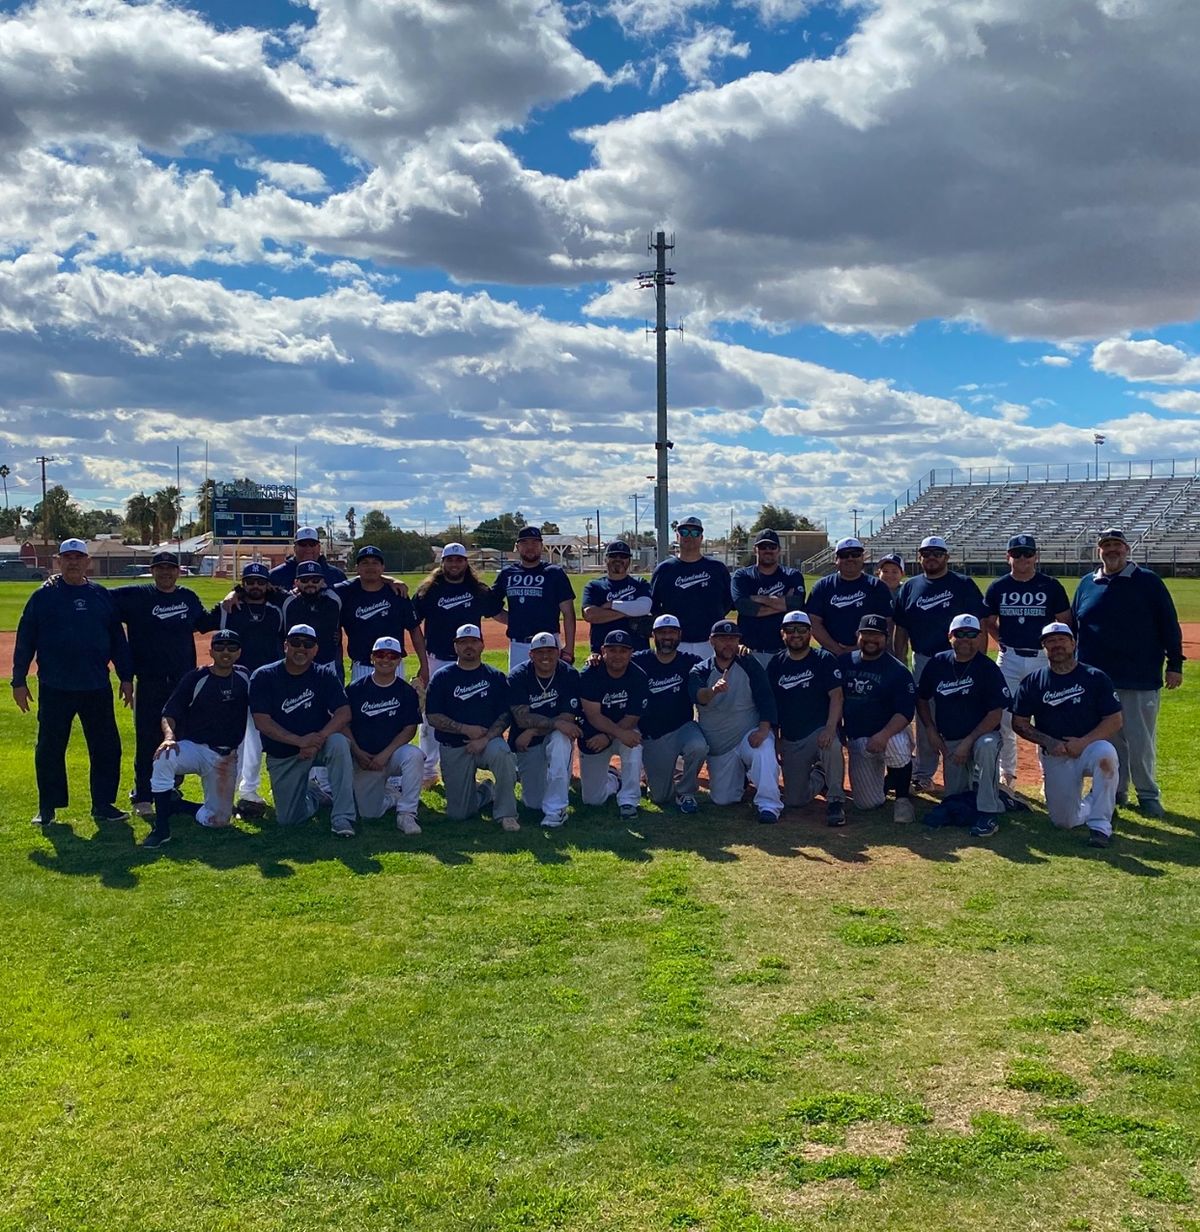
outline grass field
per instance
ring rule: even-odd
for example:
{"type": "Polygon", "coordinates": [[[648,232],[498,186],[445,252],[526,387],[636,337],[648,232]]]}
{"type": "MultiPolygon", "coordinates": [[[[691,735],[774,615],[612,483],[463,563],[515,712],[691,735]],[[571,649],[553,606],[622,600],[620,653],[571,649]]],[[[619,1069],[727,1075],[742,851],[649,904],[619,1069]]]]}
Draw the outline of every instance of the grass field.
{"type": "MultiPolygon", "coordinates": [[[[160,856],[136,848],[145,823],[94,826],[83,803],[44,835],[31,829],[33,717],[0,709],[4,963],[0,964],[0,1229],[433,1229],[745,1230],[1200,1229],[1200,800],[1192,748],[1200,723],[1200,670],[1189,664],[1185,689],[1163,700],[1161,769],[1169,817],[1156,823],[1122,811],[1108,852],[1051,829],[1041,813],[1015,815],[985,844],[961,832],[892,827],[884,810],[832,832],[807,815],[762,828],[742,809],[684,818],[647,809],[634,827],[577,805],[564,831],[503,834],[490,823],[441,821],[437,793],[426,793],[419,838],[368,821],[354,842],[336,842],[322,826],[280,833],[271,822],[215,832],[184,828],[160,856]]],[[[0,590],[0,627],[13,628],[19,601],[0,590]]],[[[87,781],[77,747],[73,784],[87,781]]]]}

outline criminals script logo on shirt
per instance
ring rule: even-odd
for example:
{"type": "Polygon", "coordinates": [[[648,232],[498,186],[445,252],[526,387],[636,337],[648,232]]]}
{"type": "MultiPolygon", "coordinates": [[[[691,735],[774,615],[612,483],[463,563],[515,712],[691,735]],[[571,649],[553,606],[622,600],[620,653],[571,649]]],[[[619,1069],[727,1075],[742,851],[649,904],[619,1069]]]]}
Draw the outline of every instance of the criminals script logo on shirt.
{"type": "Polygon", "coordinates": [[[831,596],[829,601],[831,606],[838,609],[861,606],[865,597],[863,591],[857,591],[849,594],[835,594],[831,596]]]}
{"type": "Polygon", "coordinates": [[[623,708],[628,705],[629,698],[628,691],[623,689],[618,691],[606,692],[601,699],[601,705],[604,707],[623,708]]]}
{"type": "Polygon", "coordinates": [[[441,610],[446,611],[470,605],[474,597],[470,592],[465,591],[456,595],[445,595],[439,598],[436,606],[441,610]]]}
{"type": "Polygon", "coordinates": [[[306,689],[297,696],[286,699],[281,703],[280,708],[283,714],[290,714],[299,709],[308,708],[315,699],[315,692],[311,689],[306,689]]]}
{"type": "Polygon", "coordinates": [[[649,682],[649,690],[651,694],[658,694],[678,691],[684,682],[682,676],[677,674],[666,678],[654,679],[649,682]]]}
{"type": "Polygon", "coordinates": [[[453,691],[454,698],[461,701],[469,700],[476,697],[486,695],[490,688],[490,683],[487,679],[468,685],[460,685],[455,687],[453,691]]]}
{"type": "Polygon", "coordinates": [[[354,614],[356,619],[364,621],[389,612],[391,607],[391,601],[386,597],[370,605],[356,608],[354,614]]]}
{"type": "Polygon", "coordinates": [[[677,590],[685,590],[693,588],[697,586],[707,587],[710,580],[710,576],[707,572],[678,578],[674,582],[674,588],[677,590]]]}
{"type": "Polygon", "coordinates": [[[365,717],[374,717],[385,713],[390,717],[394,717],[400,705],[400,699],[385,699],[373,702],[367,701],[360,706],[359,713],[365,717]]]}
{"type": "Polygon", "coordinates": [[[186,601],[171,605],[163,605],[157,604],[151,609],[151,614],[158,619],[165,620],[177,617],[187,617],[189,608],[186,601]]]}
{"type": "Polygon", "coordinates": [[[1077,704],[1086,692],[1084,686],[1077,684],[1061,690],[1043,692],[1042,698],[1043,704],[1050,707],[1056,707],[1068,703],[1077,704]]]}
{"type": "Polygon", "coordinates": [[[807,688],[812,684],[815,678],[815,672],[811,669],[806,669],[801,672],[787,675],[781,675],[778,680],[778,687],[785,690],[789,690],[793,688],[807,688]]]}
{"type": "Polygon", "coordinates": [[[922,611],[927,611],[936,607],[948,607],[953,599],[953,593],[948,589],[934,594],[921,596],[916,601],[915,606],[922,611]]]}
{"type": "Polygon", "coordinates": [[[971,677],[964,677],[963,679],[947,680],[940,681],[937,685],[935,691],[939,696],[949,696],[961,694],[969,694],[973,686],[973,681],[971,677]]]}

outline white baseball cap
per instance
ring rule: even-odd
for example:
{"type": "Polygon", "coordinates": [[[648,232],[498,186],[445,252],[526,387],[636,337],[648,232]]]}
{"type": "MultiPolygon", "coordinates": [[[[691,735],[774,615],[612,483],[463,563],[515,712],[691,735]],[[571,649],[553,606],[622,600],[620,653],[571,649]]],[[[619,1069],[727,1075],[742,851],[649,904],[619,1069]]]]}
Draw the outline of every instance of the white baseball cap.
{"type": "Polygon", "coordinates": [[[319,542],[319,537],[315,528],[309,527],[302,527],[296,533],[295,538],[295,542],[319,542]]]}
{"type": "Polygon", "coordinates": [[[659,616],[654,620],[652,628],[656,630],[663,628],[670,628],[681,629],[680,621],[673,615],[669,614],[664,614],[659,616]]]}
{"type": "Polygon", "coordinates": [[[305,624],[297,624],[288,629],[287,637],[300,636],[304,636],[315,639],[317,638],[316,630],[311,625],[305,624]]]}
{"type": "Polygon", "coordinates": [[[455,634],[455,640],[466,638],[473,638],[482,640],[482,634],[479,626],[474,624],[465,624],[458,627],[455,634]]]}
{"type": "Polygon", "coordinates": [[[946,540],[940,536],[928,536],[922,540],[919,546],[919,551],[931,550],[948,551],[949,549],[946,540]]]}
{"type": "Polygon", "coordinates": [[[459,543],[450,543],[443,547],[441,553],[441,559],[445,559],[449,557],[461,557],[466,558],[468,554],[465,546],[459,543]]]}
{"type": "Polygon", "coordinates": [[[530,650],[546,648],[551,648],[558,649],[558,638],[554,633],[548,632],[543,632],[535,635],[530,642],[530,650]]]}
{"type": "Polygon", "coordinates": [[[783,626],[792,625],[798,625],[811,626],[811,621],[809,617],[805,612],[799,610],[795,610],[787,613],[783,618],[782,623],[783,626]]]}
{"type": "Polygon", "coordinates": [[[952,620],[949,627],[949,631],[951,634],[960,629],[968,629],[977,632],[981,630],[980,621],[973,615],[965,613],[955,616],[952,620]]]}
{"type": "Polygon", "coordinates": [[[835,548],[835,554],[845,551],[850,551],[863,550],[863,544],[857,537],[847,537],[837,541],[835,548]]]}
{"type": "Polygon", "coordinates": [[[403,648],[399,640],[390,636],[383,636],[376,639],[372,648],[372,652],[379,651],[390,651],[403,655],[403,648]]]}
{"type": "Polygon", "coordinates": [[[1067,624],[1063,622],[1051,622],[1042,628],[1040,636],[1043,639],[1048,636],[1058,634],[1069,636],[1074,640],[1075,636],[1074,630],[1067,624]]]}
{"type": "Polygon", "coordinates": [[[86,542],[79,538],[68,538],[61,542],[59,550],[59,555],[70,552],[77,552],[88,556],[88,550],[86,542]]]}

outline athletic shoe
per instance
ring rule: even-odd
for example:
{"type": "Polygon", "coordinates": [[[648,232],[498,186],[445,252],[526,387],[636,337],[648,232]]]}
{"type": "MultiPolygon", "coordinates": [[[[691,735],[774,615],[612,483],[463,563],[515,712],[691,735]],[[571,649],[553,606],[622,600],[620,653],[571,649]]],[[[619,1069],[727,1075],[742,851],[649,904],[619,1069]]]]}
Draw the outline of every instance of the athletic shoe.
{"type": "Polygon", "coordinates": [[[619,816],[622,821],[631,821],[636,820],[639,816],[640,811],[638,805],[619,805],[619,816]]]}
{"type": "Polygon", "coordinates": [[[500,818],[499,821],[502,829],[506,832],[515,832],[521,829],[518,819],[513,816],[500,818]]]}
{"type": "Polygon", "coordinates": [[[979,814],[970,830],[970,836],[980,838],[989,837],[997,833],[999,829],[999,820],[994,814],[979,814]]]}
{"type": "Polygon", "coordinates": [[[564,809],[554,812],[547,812],[543,817],[540,824],[542,828],[551,829],[561,828],[566,822],[568,815],[568,809],[564,809]]]}
{"type": "Polygon", "coordinates": [[[914,791],[928,792],[932,790],[933,786],[933,780],[931,776],[920,776],[914,775],[911,782],[911,786],[914,791]]]}
{"type": "Polygon", "coordinates": [[[1109,848],[1111,841],[1111,836],[1096,828],[1089,827],[1089,846],[1097,848],[1109,848]]]}
{"type": "Polygon", "coordinates": [[[699,806],[694,796],[690,795],[685,795],[677,798],[676,803],[679,810],[682,814],[689,815],[693,815],[699,813],[699,806]]]}
{"type": "Polygon", "coordinates": [[[832,827],[840,827],[846,825],[846,818],[843,803],[834,801],[836,802],[827,802],[826,816],[827,824],[832,827]]]}
{"type": "Polygon", "coordinates": [[[320,782],[315,778],[310,776],[309,783],[309,790],[317,801],[317,808],[333,804],[333,797],[331,792],[320,782]]]}
{"type": "Polygon", "coordinates": [[[239,798],[235,804],[235,811],[238,816],[244,819],[259,819],[265,815],[266,805],[264,801],[247,798],[239,798]]]}
{"type": "Polygon", "coordinates": [[[493,805],[495,792],[493,784],[489,780],[481,783],[477,783],[477,812],[481,812],[493,805]]]}
{"type": "Polygon", "coordinates": [[[56,813],[55,809],[44,809],[35,814],[31,821],[33,825],[40,826],[44,826],[54,824],[56,813]]]}
{"type": "Polygon", "coordinates": [[[893,812],[893,822],[900,824],[909,824],[915,821],[915,809],[911,800],[907,797],[902,797],[895,800],[893,812]]]}
{"type": "Polygon", "coordinates": [[[761,808],[757,810],[757,819],[760,824],[776,824],[779,819],[779,815],[765,808],[761,808]]]}
{"type": "MultiPolygon", "coordinates": [[[[117,822],[129,819],[130,814],[122,811],[112,804],[92,809],[92,819],[97,822],[117,822]]],[[[151,811],[154,805],[150,805],[151,811]]]]}
{"type": "Polygon", "coordinates": [[[1137,809],[1144,817],[1151,818],[1161,818],[1165,816],[1165,809],[1160,800],[1155,798],[1144,800],[1139,799],[1137,809]]]}
{"type": "Polygon", "coordinates": [[[153,816],[155,810],[153,801],[135,800],[131,802],[131,810],[138,815],[143,816],[153,816]]]}
{"type": "Polygon", "coordinates": [[[161,833],[152,829],[149,834],[142,840],[140,846],[147,849],[156,849],[165,845],[171,841],[171,837],[170,833],[161,833]]]}
{"type": "Polygon", "coordinates": [[[422,832],[421,828],[417,822],[415,814],[411,813],[398,813],[396,820],[397,829],[407,835],[418,835],[422,832]]]}
{"type": "Polygon", "coordinates": [[[610,767],[607,772],[607,779],[610,787],[609,796],[614,796],[619,792],[621,784],[619,775],[610,767]]]}
{"type": "Polygon", "coordinates": [[[331,821],[331,832],[340,837],[355,837],[355,832],[354,828],[349,820],[342,818],[338,818],[331,821]]]}

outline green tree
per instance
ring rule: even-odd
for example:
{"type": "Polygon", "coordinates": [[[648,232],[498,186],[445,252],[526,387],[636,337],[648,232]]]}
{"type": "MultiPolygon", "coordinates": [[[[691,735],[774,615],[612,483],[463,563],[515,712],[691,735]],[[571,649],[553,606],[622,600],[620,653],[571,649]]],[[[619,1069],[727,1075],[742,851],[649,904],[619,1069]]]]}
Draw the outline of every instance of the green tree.
{"type": "Polygon", "coordinates": [[[26,511],[20,506],[12,506],[8,509],[0,510],[0,536],[13,536],[17,538],[22,537],[23,529],[22,520],[26,511]]]}
{"type": "Polygon", "coordinates": [[[48,541],[80,535],[82,526],[83,510],[70,499],[69,492],[62,485],[56,484],[48,489],[45,502],[38,502],[30,512],[29,520],[31,528],[48,541]]]}
{"type": "Polygon", "coordinates": [[[511,550],[518,533],[526,524],[523,514],[518,511],[504,513],[496,517],[484,520],[472,532],[476,543],[481,547],[505,550],[511,550]]]}
{"type": "Polygon", "coordinates": [[[155,492],[151,498],[157,529],[157,536],[160,541],[169,540],[173,535],[177,524],[180,520],[180,492],[177,487],[169,486],[155,492]]]}
{"type": "Polygon", "coordinates": [[[792,530],[815,531],[821,529],[804,516],[797,514],[786,507],[769,504],[762,505],[757,518],[750,528],[749,535],[757,535],[761,530],[770,529],[778,531],[792,530]]]}
{"type": "Polygon", "coordinates": [[[101,534],[111,534],[121,530],[123,523],[121,515],[111,510],[91,510],[83,513],[80,520],[80,531],[83,538],[94,538],[101,534]]]}
{"type": "Polygon", "coordinates": [[[155,522],[155,513],[153,501],[143,493],[137,493],[127,501],[125,509],[125,521],[134,538],[140,543],[148,543],[153,533],[155,522]]]}
{"type": "Polygon", "coordinates": [[[376,539],[391,533],[395,529],[389,516],[377,509],[370,509],[363,518],[361,526],[361,538],[377,546],[376,539]]]}
{"type": "Polygon", "coordinates": [[[196,491],[197,507],[197,525],[194,524],[194,533],[202,533],[213,529],[213,504],[215,485],[216,481],[210,478],[204,481],[196,491]]]}
{"type": "Polygon", "coordinates": [[[559,535],[562,533],[557,523],[550,521],[545,521],[541,527],[543,535],[559,535]]]}

